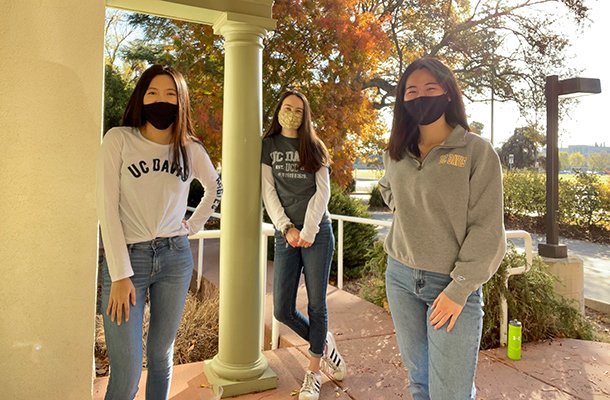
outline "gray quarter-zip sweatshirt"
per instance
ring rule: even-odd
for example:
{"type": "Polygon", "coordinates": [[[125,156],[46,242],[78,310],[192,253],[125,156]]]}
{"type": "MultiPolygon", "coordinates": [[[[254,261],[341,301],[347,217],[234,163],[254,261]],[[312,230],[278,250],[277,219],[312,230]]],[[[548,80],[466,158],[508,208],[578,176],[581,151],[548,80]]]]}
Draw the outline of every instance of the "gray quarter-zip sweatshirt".
{"type": "Polygon", "coordinates": [[[386,204],[395,212],[392,225],[385,241],[384,247],[389,256],[412,268],[451,275],[452,281],[443,292],[454,302],[464,305],[468,296],[495,273],[506,251],[506,242],[503,218],[502,169],[497,155],[489,142],[458,125],[441,145],[433,147],[422,163],[408,151],[401,161],[392,160],[387,151],[384,155],[385,175],[379,182],[379,187],[386,204]]]}

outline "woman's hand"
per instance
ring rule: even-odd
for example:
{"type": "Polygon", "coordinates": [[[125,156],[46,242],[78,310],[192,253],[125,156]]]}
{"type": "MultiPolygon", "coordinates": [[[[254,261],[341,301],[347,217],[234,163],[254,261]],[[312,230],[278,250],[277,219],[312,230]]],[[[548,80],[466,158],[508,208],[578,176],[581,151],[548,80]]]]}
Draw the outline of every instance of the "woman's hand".
{"type": "Polygon", "coordinates": [[[293,247],[299,247],[300,236],[300,232],[297,228],[291,227],[288,231],[285,237],[286,241],[293,247]]]}
{"type": "Polygon", "coordinates": [[[435,300],[431,308],[434,310],[430,317],[431,324],[437,329],[440,329],[451,317],[451,319],[447,328],[448,333],[453,327],[463,308],[463,307],[453,301],[444,294],[442,291],[439,296],[435,300]]]}
{"type": "Polygon", "coordinates": [[[111,315],[111,319],[114,323],[115,319],[116,319],[118,325],[121,326],[123,310],[125,310],[125,321],[129,321],[129,313],[130,309],[129,300],[131,296],[131,302],[135,307],[136,303],[136,297],[135,288],[130,278],[129,277],[113,282],[112,283],[109,298],[108,307],[106,311],[106,315],[111,315]]]}
{"type": "Polygon", "coordinates": [[[299,237],[298,245],[299,247],[308,248],[313,244],[309,242],[308,242],[303,239],[299,237]]]}

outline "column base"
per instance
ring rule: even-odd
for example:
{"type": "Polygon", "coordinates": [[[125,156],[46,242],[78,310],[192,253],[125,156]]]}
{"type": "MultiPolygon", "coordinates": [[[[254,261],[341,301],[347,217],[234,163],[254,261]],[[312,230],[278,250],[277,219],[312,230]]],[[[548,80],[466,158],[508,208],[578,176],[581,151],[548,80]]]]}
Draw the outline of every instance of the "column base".
{"type": "Polygon", "coordinates": [[[543,262],[548,265],[548,272],[559,279],[553,283],[556,293],[569,300],[573,300],[577,303],[572,305],[584,314],[585,309],[584,288],[584,264],[583,260],[577,257],[561,258],[560,259],[543,257],[543,262]]]}
{"type": "Polygon", "coordinates": [[[538,246],[538,252],[541,257],[556,258],[567,258],[568,256],[567,246],[563,245],[553,244],[540,243],[538,246]]]}
{"type": "Polygon", "coordinates": [[[214,360],[208,360],[204,362],[204,373],[209,383],[219,385],[223,387],[223,398],[228,397],[236,396],[244,394],[263,391],[277,388],[277,376],[273,370],[268,366],[261,376],[250,380],[236,381],[225,379],[220,377],[214,373],[211,365],[214,360]]]}

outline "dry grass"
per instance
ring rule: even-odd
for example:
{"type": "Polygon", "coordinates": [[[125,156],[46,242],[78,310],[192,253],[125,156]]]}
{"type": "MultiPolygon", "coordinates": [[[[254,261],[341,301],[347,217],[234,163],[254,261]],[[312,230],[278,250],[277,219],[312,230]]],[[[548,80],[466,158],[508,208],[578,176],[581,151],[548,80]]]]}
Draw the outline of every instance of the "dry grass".
{"type": "MultiPolygon", "coordinates": [[[[206,280],[202,280],[202,289],[198,296],[190,292],[188,293],[181,321],[175,341],[174,350],[174,364],[182,364],[210,359],[218,352],[218,331],[219,301],[218,290],[206,280]]],[[[102,314],[97,314],[96,319],[95,352],[96,376],[108,376],[108,358],[103,327],[102,314]]],[[[144,354],[150,313],[147,300],[144,313],[143,336],[143,342],[144,354]]],[[[146,366],[146,356],[144,355],[143,366],[146,366]]]]}
{"type": "Polygon", "coordinates": [[[595,337],[595,341],[610,343],[610,315],[593,309],[585,306],[585,311],[586,317],[592,325],[594,330],[595,337]]]}

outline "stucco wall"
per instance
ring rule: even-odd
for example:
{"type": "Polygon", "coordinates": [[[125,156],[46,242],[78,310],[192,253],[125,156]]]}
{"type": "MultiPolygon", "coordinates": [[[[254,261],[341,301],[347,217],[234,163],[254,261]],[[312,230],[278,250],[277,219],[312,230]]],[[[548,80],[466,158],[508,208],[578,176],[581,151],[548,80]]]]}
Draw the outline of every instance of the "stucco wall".
{"type": "Polygon", "coordinates": [[[51,0],[47,1],[21,0],[0,0],[0,153],[0,399],[86,399],[91,397],[92,377],[97,235],[97,221],[94,202],[96,153],[100,143],[102,107],[104,0],[51,0]]]}

